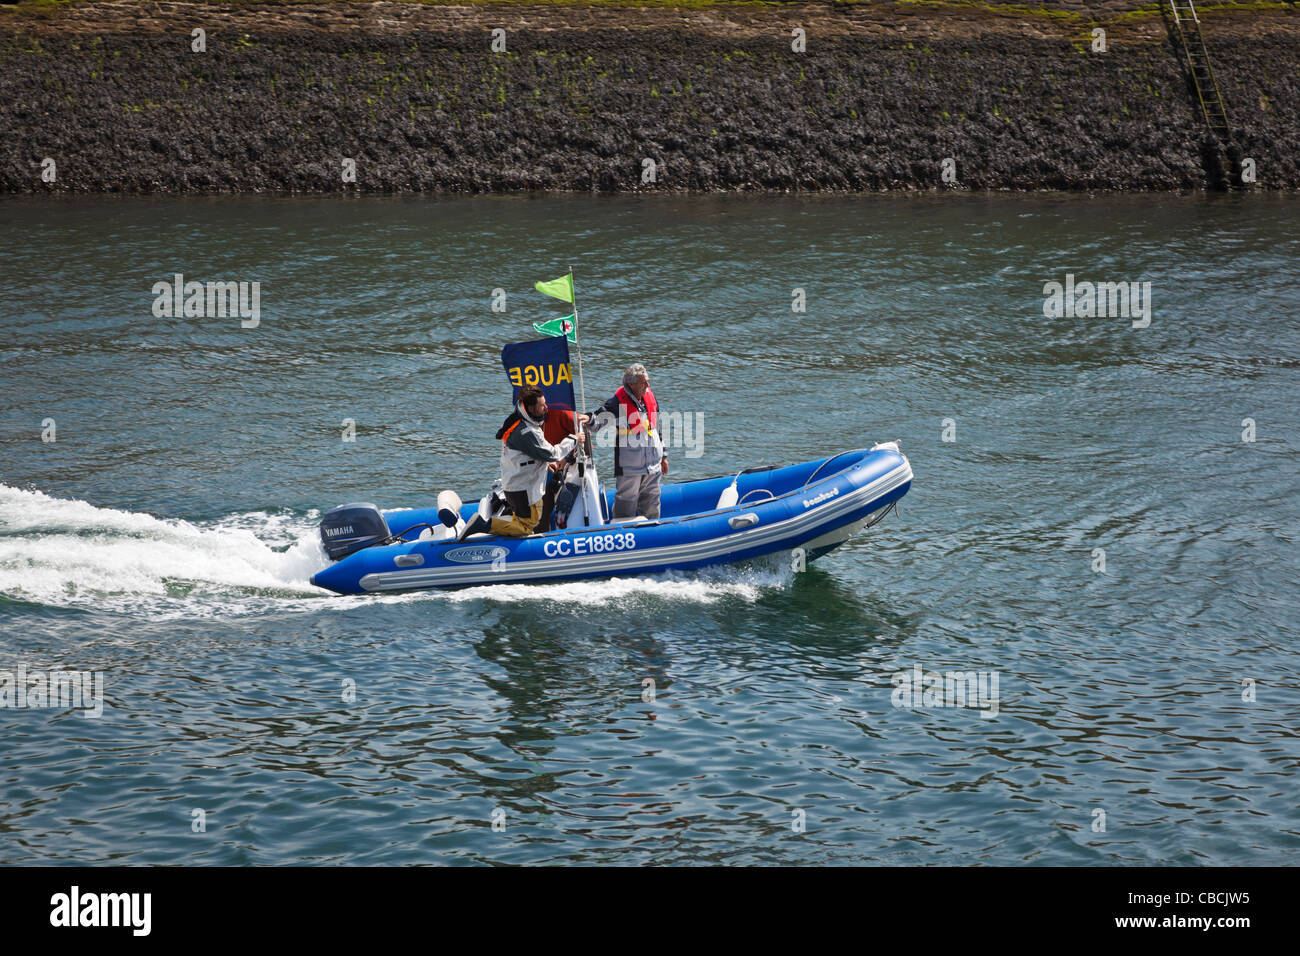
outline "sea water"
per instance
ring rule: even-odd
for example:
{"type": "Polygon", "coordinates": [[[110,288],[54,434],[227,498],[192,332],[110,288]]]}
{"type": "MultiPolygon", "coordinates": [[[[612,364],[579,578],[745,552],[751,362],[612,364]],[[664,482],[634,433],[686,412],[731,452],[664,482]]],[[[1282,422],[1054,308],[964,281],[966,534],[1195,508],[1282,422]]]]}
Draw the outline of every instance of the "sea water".
{"type": "MultiPolygon", "coordinates": [[[[69,706],[0,706],[0,861],[162,863],[767,863],[1293,864],[1300,849],[1297,614],[1300,201],[1266,196],[1042,196],[1026,196],[0,200],[0,285],[8,318],[0,352],[0,670],[102,676],[102,715],[69,706]],[[349,501],[423,507],[444,487],[476,499],[499,468],[494,432],[510,409],[499,350],[564,308],[531,288],[573,267],[576,279],[586,408],[610,396],[629,362],[645,363],[661,407],[693,425],[693,444],[670,447],[670,480],[719,475],[898,440],[917,476],[897,514],[805,569],[789,558],[699,573],[365,597],[334,597],[308,583],[325,561],[315,530],[322,511],[349,501]],[[155,314],[156,285],[185,281],[259,284],[258,314],[155,314]],[[1101,284],[1144,289],[1140,314],[1122,315],[1101,284]]],[[[610,451],[597,462],[612,487],[610,451]]]]}

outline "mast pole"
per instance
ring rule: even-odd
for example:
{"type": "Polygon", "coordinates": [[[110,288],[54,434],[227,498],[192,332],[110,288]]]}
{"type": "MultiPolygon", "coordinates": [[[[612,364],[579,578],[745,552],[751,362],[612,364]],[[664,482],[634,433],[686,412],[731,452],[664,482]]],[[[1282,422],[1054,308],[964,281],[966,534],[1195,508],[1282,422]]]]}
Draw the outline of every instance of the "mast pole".
{"type": "Polygon", "coordinates": [[[578,314],[576,299],[576,288],[574,284],[574,271],[571,264],[569,276],[573,300],[574,331],[575,335],[574,343],[577,356],[579,379],[579,405],[573,415],[575,439],[578,455],[578,467],[580,482],[580,495],[583,500],[584,525],[590,526],[591,519],[586,486],[586,463],[587,459],[582,430],[578,421],[578,415],[585,404],[585,385],[583,381],[583,375],[578,314]]]}
{"type": "Polygon", "coordinates": [[[575,410],[574,418],[575,428],[575,434],[580,435],[581,431],[578,426],[577,415],[581,408],[585,408],[585,387],[583,379],[582,361],[580,339],[580,332],[576,299],[576,289],[574,285],[574,272],[571,265],[570,270],[570,284],[573,291],[574,326],[575,338],[575,348],[577,353],[580,393],[579,409],[575,410]]]}

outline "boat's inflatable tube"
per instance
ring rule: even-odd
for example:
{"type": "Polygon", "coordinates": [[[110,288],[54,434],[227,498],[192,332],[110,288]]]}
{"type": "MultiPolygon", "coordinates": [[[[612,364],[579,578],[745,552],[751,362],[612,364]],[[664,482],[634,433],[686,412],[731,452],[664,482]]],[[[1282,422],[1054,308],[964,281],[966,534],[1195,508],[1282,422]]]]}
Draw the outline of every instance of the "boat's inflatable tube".
{"type": "MultiPolygon", "coordinates": [[[[389,592],[483,584],[551,581],[642,574],[736,562],[801,547],[809,561],[827,552],[876,519],[910,489],[912,469],[894,443],[803,463],[662,486],[660,520],[633,519],[565,529],[518,539],[477,533],[461,543],[450,540],[418,540],[421,527],[439,523],[436,507],[384,513],[387,525],[396,533],[413,527],[399,542],[357,550],[314,575],[312,584],[343,594],[389,592]],[[737,502],[729,507],[717,507],[734,480],[737,502]]],[[[469,519],[478,507],[476,503],[461,506],[461,518],[469,519]]]]}

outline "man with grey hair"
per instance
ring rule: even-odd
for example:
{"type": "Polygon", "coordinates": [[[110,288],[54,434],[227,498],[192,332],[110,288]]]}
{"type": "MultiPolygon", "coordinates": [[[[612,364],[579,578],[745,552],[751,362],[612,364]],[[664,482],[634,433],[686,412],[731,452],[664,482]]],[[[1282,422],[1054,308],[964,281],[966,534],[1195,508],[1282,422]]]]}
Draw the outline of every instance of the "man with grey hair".
{"type": "Polygon", "coordinates": [[[657,401],[649,386],[648,372],[643,365],[636,363],[629,366],[623,374],[623,386],[591,416],[591,431],[595,433],[612,424],[618,425],[617,441],[614,446],[614,472],[616,486],[613,519],[628,518],[639,514],[653,520],[660,517],[661,476],[668,473],[668,460],[657,430],[659,419],[657,401]]]}

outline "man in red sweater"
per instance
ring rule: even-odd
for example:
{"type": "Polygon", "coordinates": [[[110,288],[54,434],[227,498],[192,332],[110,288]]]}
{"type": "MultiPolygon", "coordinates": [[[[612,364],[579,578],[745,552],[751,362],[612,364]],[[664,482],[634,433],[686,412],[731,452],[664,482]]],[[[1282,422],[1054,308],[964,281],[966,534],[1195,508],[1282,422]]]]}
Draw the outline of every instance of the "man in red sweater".
{"type": "MultiPolygon", "coordinates": [[[[559,445],[565,438],[574,434],[574,411],[568,410],[548,409],[543,426],[544,438],[553,445],[559,445]]],[[[552,462],[543,501],[541,516],[534,533],[544,533],[550,530],[550,522],[556,496],[559,487],[563,480],[565,462],[552,462]]],[[[582,419],[586,422],[587,416],[583,414],[582,419]]]]}

